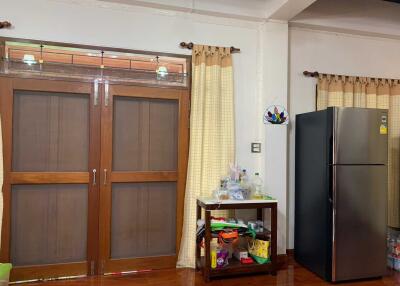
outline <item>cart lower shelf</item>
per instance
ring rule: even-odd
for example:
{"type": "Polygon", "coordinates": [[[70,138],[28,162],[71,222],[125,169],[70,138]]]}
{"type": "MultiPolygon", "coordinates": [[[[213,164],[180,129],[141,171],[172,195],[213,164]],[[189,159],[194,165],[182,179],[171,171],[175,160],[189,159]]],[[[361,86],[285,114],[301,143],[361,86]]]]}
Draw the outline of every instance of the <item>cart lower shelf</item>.
{"type": "MultiPolygon", "coordinates": [[[[268,273],[275,274],[275,270],[272,263],[260,264],[255,262],[252,264],[241,264],[236,258],[231,258],[228,265],[222,268],[211,269],[209,273],[210,277],[220,277],[233,275],[238,274],[264,273],[268,273]]],[[[204,271],[205,267],[205,259],[203,255],[200,259],[198,258],[196,262],[197,264],[197,268],[204,271]]]]}

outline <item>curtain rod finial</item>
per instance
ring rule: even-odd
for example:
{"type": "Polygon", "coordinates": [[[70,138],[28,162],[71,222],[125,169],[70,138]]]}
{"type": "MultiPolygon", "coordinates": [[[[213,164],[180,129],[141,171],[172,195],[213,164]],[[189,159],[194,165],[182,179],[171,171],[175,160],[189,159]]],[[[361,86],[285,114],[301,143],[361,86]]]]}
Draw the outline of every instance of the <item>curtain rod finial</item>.
{"type": "Polygon", "coordinates": [[[7,28],[9,28],[13,25],[9,22],[7,21],[4,21],[0,22],[0,29],[7,28]]]}
{"type": "Polygon", "coordinates": [[[180,45],[183,49],[184,48],[192,49],[194,45],[192,42],[187,43],[185,42],[181,42],[180,45]]]}
{"type": "Polygon", "coordinates": [[[316,71],[313,72],[305,71],[303,73],[304,76],[318,77],[319,75],[320,74],[316,71]]]}

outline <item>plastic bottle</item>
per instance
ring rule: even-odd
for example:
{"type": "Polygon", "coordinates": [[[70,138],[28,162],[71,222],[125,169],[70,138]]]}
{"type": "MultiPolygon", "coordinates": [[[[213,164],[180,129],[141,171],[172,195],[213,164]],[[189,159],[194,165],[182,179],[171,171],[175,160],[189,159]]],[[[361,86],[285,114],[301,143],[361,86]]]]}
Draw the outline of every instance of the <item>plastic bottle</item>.
{"type": "Polygon", "coordinates": [[[242,189],[248,190],[249,188],[249,178],[247,174],[245,169],[244,168],[242,172],[240,184],[242,189]]]}
{"type": "Polygon", "coordinates": [[[253,196],[252,194],[253,199],[262,199],[264,195],[263,192],[263,182],[260,176],[259,177],[259,173],[255,173],[255,175],[253,178],[252,182],[252,186],[253,196]]]}

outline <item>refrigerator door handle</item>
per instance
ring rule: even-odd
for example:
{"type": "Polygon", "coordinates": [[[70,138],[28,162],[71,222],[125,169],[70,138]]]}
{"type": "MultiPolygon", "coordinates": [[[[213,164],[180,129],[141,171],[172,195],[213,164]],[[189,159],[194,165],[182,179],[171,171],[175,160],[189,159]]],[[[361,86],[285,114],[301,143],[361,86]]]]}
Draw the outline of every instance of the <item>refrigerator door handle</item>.
{"type": "Polygon", "coordinates": [[[336,199],[337,177],[336,166],[330,166],[331,168],[331,183],[330,190],[331,194],[329,199],[332,205],[332,281],[335,282],[336,280],[336,230],[336,199]]]}

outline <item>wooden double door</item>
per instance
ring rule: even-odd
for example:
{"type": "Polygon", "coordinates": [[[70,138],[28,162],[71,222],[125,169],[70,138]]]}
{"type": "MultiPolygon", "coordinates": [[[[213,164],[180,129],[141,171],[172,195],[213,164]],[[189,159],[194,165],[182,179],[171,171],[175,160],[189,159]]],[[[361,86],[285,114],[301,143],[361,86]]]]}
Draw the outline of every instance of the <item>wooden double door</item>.
{"type": "Polygon", "coordinates": [[[65,276],[92,275],[114,272],[174,267],[180,243],[188,147],[188,117],[189,93],[188,89],[150,87],[114,84],[99,81],[91,82],[78,82],[55,80],[10,78],[0,77],[0,106],[2,121],[4,168],[4,182],[3,187],[4,205],[1,241],[1,260],[13,263],[12,281],[65,276]]]}

